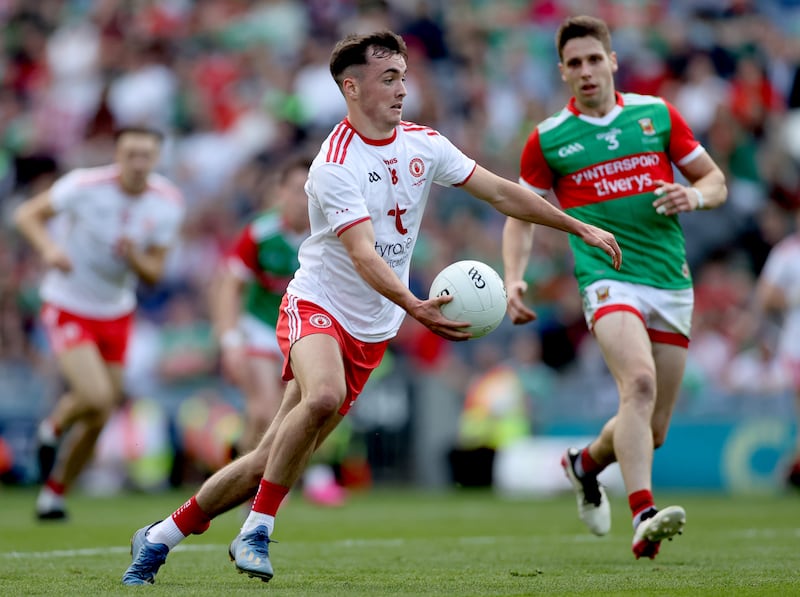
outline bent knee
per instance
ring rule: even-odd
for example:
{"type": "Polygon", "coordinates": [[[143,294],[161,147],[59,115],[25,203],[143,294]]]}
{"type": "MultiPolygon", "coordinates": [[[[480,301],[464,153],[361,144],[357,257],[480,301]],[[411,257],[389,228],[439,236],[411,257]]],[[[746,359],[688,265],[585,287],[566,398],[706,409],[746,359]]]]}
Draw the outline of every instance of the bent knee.
{"type": "Polygon", "coordinates": [[[316,420],[325,420],[337,413],[341,406],[345,397],[344,392],[331,388],[325,388],[307,397],[305,403],[311,417],[316,420]]]}
{"type": "Polygon", "coordinates": [[[626,380],[622,382],[622,395],[638,402],[645,402],[654,403],[656,396],[656,381],[654,372],[644,369],[633,374],[626,380]]]}
{"type": "Polygon", "coordinates": [[[83,413],[85,419],[97,420],[103,423],[109,419],[115,409],[117,402],[116,397],[112,394],[99,394],[87,396],[83,404],[83,413]]]}

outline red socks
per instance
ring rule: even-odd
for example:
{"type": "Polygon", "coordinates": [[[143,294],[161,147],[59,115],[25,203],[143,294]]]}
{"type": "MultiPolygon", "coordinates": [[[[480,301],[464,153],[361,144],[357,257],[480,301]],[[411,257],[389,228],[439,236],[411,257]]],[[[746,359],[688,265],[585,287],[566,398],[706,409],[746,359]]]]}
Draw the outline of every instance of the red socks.
{"type": "Polygon", "coordinates": [[[204,532],[209,528],[211,520],[205,512],[198,505],[194,496],[185,503],[172,514],[172,518],[178,528],[185,537],[191,534],[200,534],[204,532]]]}
{"type": "Polygon", "coordinates": [[[628,497],[630,508],[634,518],[646,510],[655,507],[652,492],[646,489],[645,489],[632,492],[628,497]]]}
{"type": "Polygon", "coordinates": [[[598,474],[605,468],[598,464],[591,456],[588,447],[581,450],[580,457],[581,465],[584,475],[596,476],[598,474]]]}
{"type": "Polygon", "coordinates": [[[66,489],[63,483],[58,482],[53,480],[52,478],[48,478],[45,483],[45,485],[50,491],[56,495],[61,496],[65,494],[66,489]]]}
{"type": "Polygon", "coordinates": [[[258,490],[253,503],[252,510],[258,513],[275,516],[283,500],[289,491],[288,487],[275,484],[262,479],[260,482],[258,490]]]}

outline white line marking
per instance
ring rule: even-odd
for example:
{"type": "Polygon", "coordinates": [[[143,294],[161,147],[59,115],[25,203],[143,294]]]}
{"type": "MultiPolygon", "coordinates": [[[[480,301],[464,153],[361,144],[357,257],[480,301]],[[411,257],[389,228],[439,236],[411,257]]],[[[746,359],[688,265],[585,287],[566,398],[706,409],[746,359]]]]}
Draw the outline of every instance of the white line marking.
{"type": "MultiPolygon", "coordinates": [[[[126,545],[65,550],[57,550],[30,552],[23,552],[17,551],[0,553],[0,559],[17,559],[26,558],[41,559],[87,557],[114,554],[130,554],[130,547],[126,545]]],[[[530,537],[518,536],[488,536],[460,537],[455,540],[462,544],[493,544],[505,541],[523,541],[554,543],[554,542],[569,543],[597,542],[597,538],[587,534],[575,535],[530,537]]],[[[339,548],[385,547],[401,547],[413,542],[406,539],[398,538],[394,539],[345,539],[333,541],[307,542],[286,542],[286,547],[290,548],[310,546],[330,545],[339,548]]],[[[173,551],[180,552],[196,552],[227,551],[228,544],[206,544],[192,545],[183,544],[176,547],[173,551]]],[[[441,538],[449,542],[454,540],[452,538],[441,538]]],[[[430,542],[431,538],[418,539],[430,542]]]]}

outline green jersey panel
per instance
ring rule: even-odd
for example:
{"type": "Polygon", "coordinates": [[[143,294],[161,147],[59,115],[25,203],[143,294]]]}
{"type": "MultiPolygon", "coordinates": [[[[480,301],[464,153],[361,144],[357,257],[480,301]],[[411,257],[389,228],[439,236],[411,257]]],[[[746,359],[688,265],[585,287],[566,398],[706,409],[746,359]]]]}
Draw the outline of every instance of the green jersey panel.
{"type": "Polygon", "coordinates": [[[236,245],[233,252],[249,270],[251,277],[245,289],[243,308],[246,312],[273,327],[277,324],[279,306],[287,286],[299,265],[297,254],[299,246],[306,235],[298,235],[284,229],[279,211],[269,211],[258,216],[245,228],[236,245]]]}
{"type": "Polygon", "coordinates": [[[686,259],[684,235],[677,217],[658,214],[652,204],[655,199],[656,181],[674,182],[672,162],[689,161],[702,150],[683,120],[672,107],[659,98],[631,94],[619,95],[616,108],[603,118],[582,116],[571,106],[540,124],[529,140],[522,158],[522,179],[539,189],[552,187],[562,207],[575,218],[614,233],[622,251],[621,271],[614,270],[607,255],[574,237],[569,238],[575,259],[575,273],[581,289],[599,279],[616,279],[668,289],[691,288],[692,282],[686,259]],[[538,142],[538,151],[528,146],[538,142]]]}

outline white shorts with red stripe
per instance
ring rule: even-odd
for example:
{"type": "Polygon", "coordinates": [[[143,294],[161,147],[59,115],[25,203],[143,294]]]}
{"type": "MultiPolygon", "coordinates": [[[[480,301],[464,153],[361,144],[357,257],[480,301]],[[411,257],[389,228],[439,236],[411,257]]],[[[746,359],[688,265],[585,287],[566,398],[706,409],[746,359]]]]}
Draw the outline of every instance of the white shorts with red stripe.
{"type": "Polygon", "coordinates": [[[637,315],[643,322],[652,341],[688,347],[691,329],[694,303],[694,294],[693,289],[670,290],[615,280],[601,280],[591,284],[583,290],[583,309],[587,324],[591,330],[596,321],[605,315],[613,312],[626,311],[637,315]]]}

